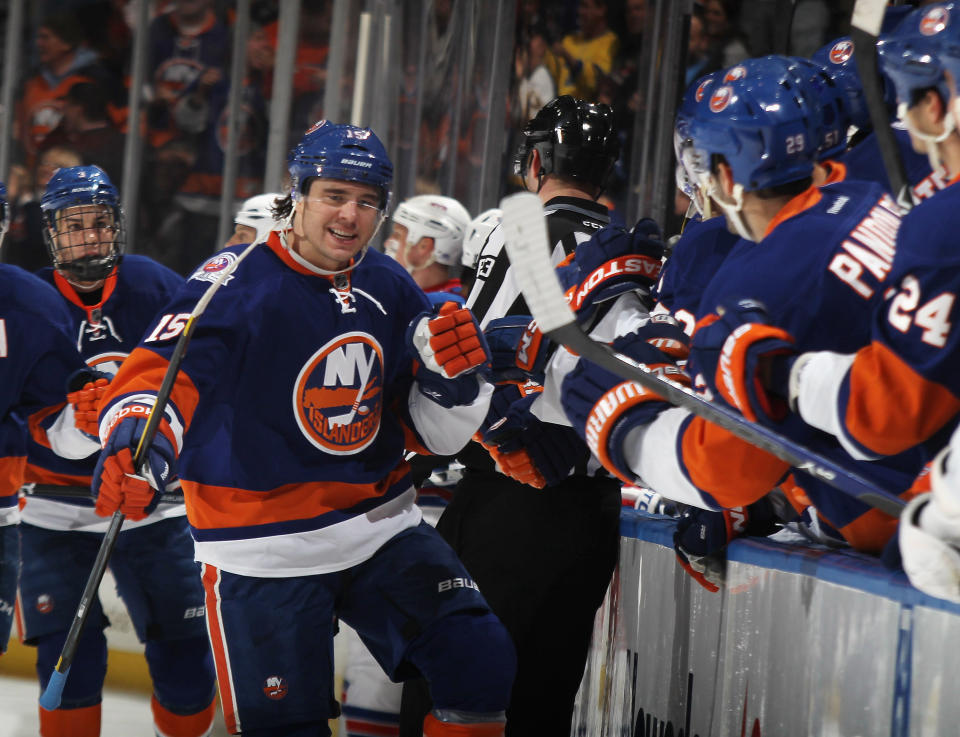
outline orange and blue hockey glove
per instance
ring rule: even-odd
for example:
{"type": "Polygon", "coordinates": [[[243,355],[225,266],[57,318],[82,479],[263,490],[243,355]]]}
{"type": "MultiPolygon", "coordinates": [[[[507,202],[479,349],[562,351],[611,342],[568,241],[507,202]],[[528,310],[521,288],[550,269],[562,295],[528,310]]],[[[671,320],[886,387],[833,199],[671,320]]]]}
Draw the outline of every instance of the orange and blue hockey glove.
{"type": "Polygon", "coordinates": [[[452,302],[446,302],[429,312],[420,313],[411,322],[406,333],[406,339],[415,356],[414,375],[420,391],[444,407],[473,403],[479,392],[479,375],[488,370],[490,365],[490,353],[478,322],[470,311],[452,302]]]}
{"type": "Polygon", "coordinates": [[[118,510],[134,521],[142,520],[158,506],[161,494],[176,484],[177,462],[176,438],[166,419],[161,420],[160,425],[147,452],[146,460],[140,472],[135,469],[133,459],[151,408],[146,404],[132,403],[123,407],[113,420],[94,472],[92,489],[96,502],[96,513],[101,516],[110,516],[118,510]]]}
{"type": "Polygon", "coordinates": [[[73,408],[75,426],[82,432],[95,438],[99,438],[99,406],[109,386],[110,376],[94,369],[82,369],[75,372],[68,378],[67,387],[67,401],[73,408]]]}
{"type": "Polygon", "coordinates": [[[727,300],[717,308],[717,312],[700,321],[694,333],[691,350],[692,374],[702,375],[711,391],[737,409],[750,421],[772,424],[782,421],[789,412],[787,383],[791,364],[797,353],[793,337],[783,329],[771,325],[766,308],[754,299],[727,300]]]}

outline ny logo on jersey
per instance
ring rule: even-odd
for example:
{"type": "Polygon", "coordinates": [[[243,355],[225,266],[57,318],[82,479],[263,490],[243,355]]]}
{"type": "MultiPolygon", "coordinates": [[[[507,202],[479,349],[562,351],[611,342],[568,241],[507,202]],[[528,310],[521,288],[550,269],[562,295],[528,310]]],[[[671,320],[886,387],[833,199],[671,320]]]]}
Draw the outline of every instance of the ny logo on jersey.
{"type": "Polygon", "coordinates": [[[78,350],[82,352],[82,348],[85,341],[89,342],[103,340],[110,336],[117,341],[122,343],[122,338],[116,330],[111,319],[107,316],[101,316],[99,322],[90,322],[83,320],[80,325],[77,343],[78,350]]]}
{"type": "Polygon", "coordinates": [[[356,454],[371,444],[378,433],[382,411],[384,372],[382,350],[375,338],[367,333],[350,332],[327,343],[309,359],[299,373],[294,390],[294,411],[299,428],[310,443],[324,451],[336,455],[356,454]]]}
{"type": "Polygon", "coordinates": [[[330,288],[328,291],[334,296],[341,309],[342,314],[353,313],[357,312],[353,304],[357,299],[351,291],[342,291],[335,288],[330,288]]]}

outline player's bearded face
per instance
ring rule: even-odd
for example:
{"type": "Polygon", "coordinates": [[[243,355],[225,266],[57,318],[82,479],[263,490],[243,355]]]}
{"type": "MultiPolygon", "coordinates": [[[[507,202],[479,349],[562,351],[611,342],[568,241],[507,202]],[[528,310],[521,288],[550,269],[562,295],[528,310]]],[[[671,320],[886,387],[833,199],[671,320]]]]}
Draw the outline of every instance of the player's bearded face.
{"type": "Polygon", "coordinates": [[[337,180],[316,178],[312,180],[307,194],[297,202],[293,226],[297,241],[295,249],[301,257],[320,268],[333,271],[345,268],[356,254],[365,247],[375,232],[380,221],[380,191],[373,186],[337,180]]]}
{"type": "Polygon", "coordinates": [[[57,259],[59,263],[68,263],[84,257],[109,255],[116,241],[117,229],[112,209],[105,205],[89,204],[66,208],[57,213],[56,228],[57,259]]]}

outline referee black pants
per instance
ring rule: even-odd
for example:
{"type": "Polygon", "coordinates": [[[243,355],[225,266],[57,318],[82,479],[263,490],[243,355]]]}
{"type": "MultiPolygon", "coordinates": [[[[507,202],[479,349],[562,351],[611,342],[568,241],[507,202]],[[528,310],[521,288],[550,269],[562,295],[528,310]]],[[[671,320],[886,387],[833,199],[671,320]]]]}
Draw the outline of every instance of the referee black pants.
{"type": "MultiPolygon", "coordinates": [[[[595,613],[600,607],[619,555],[620,482],[575,475],[559,485],[540,490],[516,482],[496,472],[467,469],[436,528],[457,553],[491,607],[509,631],[517,649],[518,667],[507,715],[507,737],[566,737],[570,732],[573,705],[586,662],[595,613]]],[[[405,683],[401,715],[401,737],[421,737],[423,719],[431,708],[424,681],[405,683]]]]}

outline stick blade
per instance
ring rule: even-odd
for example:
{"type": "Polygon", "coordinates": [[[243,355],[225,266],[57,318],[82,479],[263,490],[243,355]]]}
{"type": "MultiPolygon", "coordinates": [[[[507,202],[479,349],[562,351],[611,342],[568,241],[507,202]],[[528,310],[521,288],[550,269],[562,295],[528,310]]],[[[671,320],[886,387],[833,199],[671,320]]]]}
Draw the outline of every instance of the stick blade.
{"type": "Polygon", "coordinates": [[[501,202],[505,245],[519,286],[529,307],[541,330],[545,333],[575,321],[574,314],[567,304],[550,259],[551,250],[544,217],[543,205],[535,194],[524,192],[505,197],[501,202]]]}
{"type": "Polygon", "coordinates": [[[857,0],[853,10],[851,21],[851,27],[864,31],[875,38],[879,37],[888,0],[857,0]]]}

